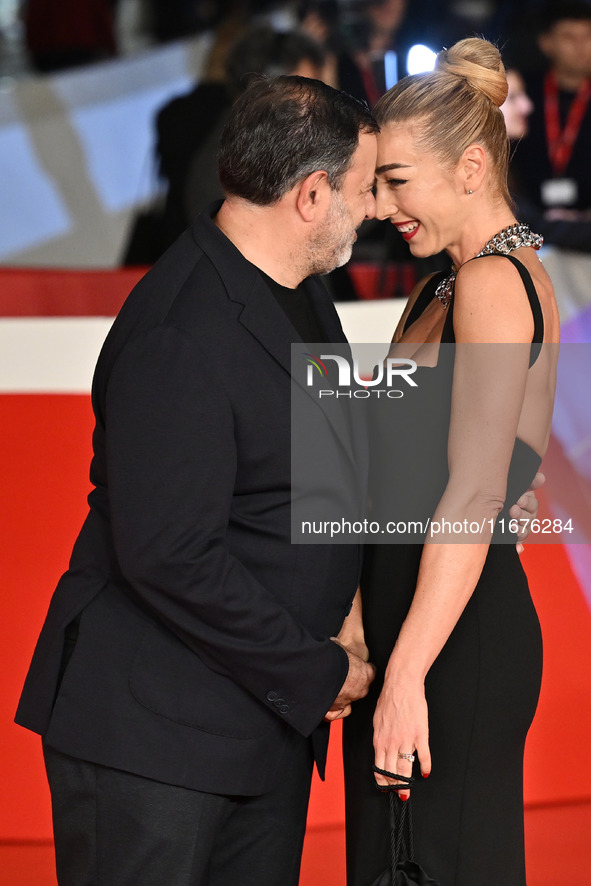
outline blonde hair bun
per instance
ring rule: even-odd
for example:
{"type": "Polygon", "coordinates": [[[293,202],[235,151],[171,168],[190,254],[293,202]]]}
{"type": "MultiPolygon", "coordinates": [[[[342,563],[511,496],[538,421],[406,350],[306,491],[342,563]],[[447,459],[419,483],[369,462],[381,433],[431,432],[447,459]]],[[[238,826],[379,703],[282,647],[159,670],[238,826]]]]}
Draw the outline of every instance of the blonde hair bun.
{"type": "Polygon", "coordinates": [[[475,89],[487,96],[493,104],[499,107],[503,104],[507,97],[508,87],[504,66],[498,49],[489,41],[477,37],[463,39],[447,49],[443,50],[437,55],[436,70],[462,78],[466,81],[475,89]]]}
{"type": "Polygon", "coordinates": [[[509,144],[504,118],[500,108],[506,98],[508,88],[505,71],[498,49],[492,43],[480,38],[468,38],[439,53],[435,70],[402,78],[377,102],[373,113],[380,127],[413,123],[413,140],[419,150],[432,154],[447,170],[455,170],[465,148],[474,143],[482,144],[489,155],[491,188],[510,206],[511,200],[507,183],[509,144]]]}

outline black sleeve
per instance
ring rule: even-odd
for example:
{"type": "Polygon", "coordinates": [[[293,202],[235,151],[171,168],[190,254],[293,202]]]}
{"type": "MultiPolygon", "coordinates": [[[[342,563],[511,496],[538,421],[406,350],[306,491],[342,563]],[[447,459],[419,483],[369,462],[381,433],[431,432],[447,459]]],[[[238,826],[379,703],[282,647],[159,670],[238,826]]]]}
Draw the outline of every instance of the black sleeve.
{"type": "Polygon", "coordinates": [[[309,734],[325,716],[346,677],[349,662],[344,651],[330,640],[316,640],[230,552],[226,540],[237,460],[231,404],[207,358],[188,335],[172,327],[158,327],[125,346],[110,375],[105,398],[106,450],[110,507],[115,547],[122,572],[143,602],[213,670],[230,676],[303,734],[309,734]],[[290,709],[278,711],[266,694],[275,687],[281,686],[290,709]]]}

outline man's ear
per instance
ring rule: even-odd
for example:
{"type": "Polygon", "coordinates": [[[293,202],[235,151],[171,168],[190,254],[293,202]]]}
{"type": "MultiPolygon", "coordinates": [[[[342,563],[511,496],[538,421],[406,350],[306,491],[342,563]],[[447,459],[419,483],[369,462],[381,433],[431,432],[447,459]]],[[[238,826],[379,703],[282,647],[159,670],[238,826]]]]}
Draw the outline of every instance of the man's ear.
{"type": "Polygon", "coordinates": [[[328,180],[328,174],[324,171],[315,171],[305,178],[299,185],[296,196],[296,206],[303,220],[307,222],[315,221],[325,212],[330,201],[331,193],[331,189],[328,180]]]}

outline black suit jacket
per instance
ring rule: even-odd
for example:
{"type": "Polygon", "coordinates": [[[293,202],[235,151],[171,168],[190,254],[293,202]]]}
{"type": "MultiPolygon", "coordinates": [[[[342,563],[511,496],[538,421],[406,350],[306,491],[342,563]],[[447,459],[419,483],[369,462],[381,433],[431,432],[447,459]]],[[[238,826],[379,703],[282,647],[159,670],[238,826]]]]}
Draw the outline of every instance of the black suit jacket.
{"type": "MultiPolygon", "coordinates": [[[[338,632],[357,586],[360,552],[357,545],[291,545],[290,540],[290,343],[299,337],[258,273],[205,214],[185,233],[133,290],[112,327],[97,363],[92,396],[96,420],[89,514],[75,544],[70,566],[55,591],[22,695],[16,722],[42,734],[48,744],[65,753],[170,783],[207,791],[252,795],[266,790],[278,780],[297,732],[307,736],[316,730],[347,676],[347,655],[328,638],[338,632]],[[65,628],[78,617],[79,636],[60,683],[65,628]]],[[[320,281],[311,279],[305,284],[329,339],[345,341],[336,313],[320,281]]],[[[359,481],[350,446],[335,430],[334,446],[342,453],[343,490],[359,481]]]]}

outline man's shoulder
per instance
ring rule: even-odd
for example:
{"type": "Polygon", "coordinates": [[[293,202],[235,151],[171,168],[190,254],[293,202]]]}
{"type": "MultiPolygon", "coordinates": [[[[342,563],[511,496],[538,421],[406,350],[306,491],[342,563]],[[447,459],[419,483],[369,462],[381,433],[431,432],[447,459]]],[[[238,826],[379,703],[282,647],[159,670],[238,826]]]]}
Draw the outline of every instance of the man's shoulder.
{"type": "Polygon", "coordinates": [[[129,342],[157,328],[165,329],[174,325],[191,336],[207,337],[218,324],[215,319],[228,315],[229,298],[214,259],[207,254],[193,230],[189,229],[174,243],[136,285],[129,294],[114,322],[103,348],[99,363],[103,368],[112,363],[129,342]]]}
{"type": "Polygon", "coordinates": [[[195,240],[190,231],[186,231],[159,259],[131,291],[118,317],[116,322],[131,321],[135,315],[146,320],[152,318],[155,323],[162,323],[176,300],[191,280],[196,284],[198,279],[207,274],[210,264],[202,247],[195,240]]]}
{"type": "Polygon", "coordinates": [[[225,293],[226,287],[223,277],[229,270],[240,263],[240,256],[228,247],[223,238],[206,215],[201,215],[169,248],[138,283],[128,297],[121,314],[135,312],[145,318],[151,314],[156,322],[162,323],[176,304],[185,300],[195,313],[201,313],[207,304],[225,293]]]}

